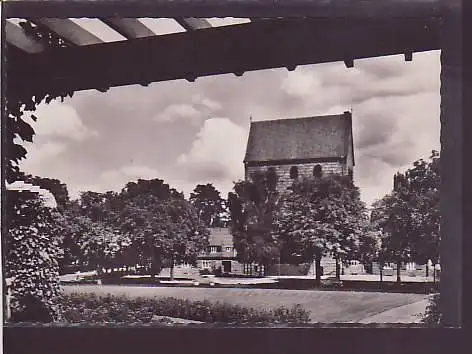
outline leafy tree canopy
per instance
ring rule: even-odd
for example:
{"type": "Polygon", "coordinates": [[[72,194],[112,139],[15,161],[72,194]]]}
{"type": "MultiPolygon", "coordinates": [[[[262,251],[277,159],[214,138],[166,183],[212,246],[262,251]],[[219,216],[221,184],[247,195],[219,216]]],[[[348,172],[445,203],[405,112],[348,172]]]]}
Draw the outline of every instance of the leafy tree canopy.
{"type": "Polygon", "coordinates": [[[311,261],[315,258],[319,259],[322,255],[330,255],[339,259],[347,259],[356,255],[362,238],[366,233],[368,225],[368,219],[365,206],[361,201],[359,190],[353,183],[349,176],[333,175],[327,175],[295,181],[292,187],[282,197],[281,206],[277,214],[276,220],[277,232],[280,236],[283,258],[292,261],[296,259],[303,261],[311,261]]]}
{"type": "Polygon", "coordinates": [[[220,192],[210,183],[204,185],[200,184],[196,186],[189,199],[196,211],[202,223],[207,227],[227,227],[228,225],[227,214],[225,200],[220,196],[220,192]]]}
{"type": "Polygon", "coordinates": [[[413,260],[424,264],[429,258],[436,263],[439,259],[439,246],[440,238],[439,234],[440,220],[440,159],[438,151],[433,151],[428,161],[421,159],[414,162],[412,167],[404,173],[397,173],[394,177],[394,191],[373,204],[372,221],[383,233],[383,245],[389,257],[404,260],[413,260]]]}
{"type": "Polygon", "coordinates": [[[255,173],[252,177],[252,181],[242,181],[235,183],[234,189],[234,193],[229,193],[228,198],[228,202],[231,218],[231,229],[235,246],[239,260],[246,263],[256,262],[266,265],[275,262],[279,255],[279,248],[277,239],[274,233],[275,213],[278,207],[278,194],[275,189],[274,176],[269,170],[269,173],[255,173]]]}

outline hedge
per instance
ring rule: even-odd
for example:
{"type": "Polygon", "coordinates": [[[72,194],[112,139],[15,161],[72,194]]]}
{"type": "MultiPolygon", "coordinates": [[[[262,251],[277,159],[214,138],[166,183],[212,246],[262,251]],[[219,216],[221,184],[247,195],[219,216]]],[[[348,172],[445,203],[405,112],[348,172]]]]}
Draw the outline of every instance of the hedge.
{"type": "Polygon", "coordinates": [[[434,326],[436,326],[440,325],[441,318],[440,303],[440,294],[436,294],[431,297],[430,296],[428,307],[427,305],[426,310],[421,319],[422,323],[434,326]]]}
{"type": "Polygon", "coordinates": [[[153,316],[165,316],[212,323],[241,324],[305,324],[310,322],[309,313],[298,304],[290,308],[286,307],[280,307],[273,309],[263,309],[249,308],[225,303],[205,301],[193,301],[169,297],[157,298],[136,298],[132,299],[122,296],[107,295],[99,296],[92,294],[84,294],[75,293],[65,296],[63,319],[68,323],[123,324],[140,324],[153,322],[153,316]]]}

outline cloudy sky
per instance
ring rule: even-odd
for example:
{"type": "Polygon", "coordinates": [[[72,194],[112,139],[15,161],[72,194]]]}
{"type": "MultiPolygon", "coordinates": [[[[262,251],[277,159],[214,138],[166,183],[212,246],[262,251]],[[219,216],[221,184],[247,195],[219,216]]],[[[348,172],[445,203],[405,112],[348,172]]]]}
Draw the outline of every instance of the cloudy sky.
{"type": "Polygon", "coordinates": [[[136,85],[112,88],[104,94],[94,90],[79,92],[62,103],[56,102],[39,106],[35,114],[40,119],[32,124],[37,133],[33,144],[27,144],[28,157],[21,165],[24,171],[40,176],[57,178],[68,184],[70,194],[75,198],[83,190],[103,191],[119,190],[129,181],[139,178],[160,178],[188,195],[198,183],[212,182],[226,196],[234,181],[244,177],[243,159],[246,147],[250,115],[255,120],[287,118],[340,113],[353,109],[354,148],[355,152],[355,179],[361,190],[363,200],[369,204],[391,190],[393,173],[408,167],[415,159],[428,157],[432,149],[439,149],[440,121],[439,73],[440,69],[439,51],[415,53],[412,62],[405,62],[403,56],[395,56],[354,61],[356,67],[348,69],[341,63],[301,66],[292,72],[282,69],[249,72],[240,77],[225,75],[201,78],[192,83],[182,80],[158,83],[143,87],[136,85]]]}

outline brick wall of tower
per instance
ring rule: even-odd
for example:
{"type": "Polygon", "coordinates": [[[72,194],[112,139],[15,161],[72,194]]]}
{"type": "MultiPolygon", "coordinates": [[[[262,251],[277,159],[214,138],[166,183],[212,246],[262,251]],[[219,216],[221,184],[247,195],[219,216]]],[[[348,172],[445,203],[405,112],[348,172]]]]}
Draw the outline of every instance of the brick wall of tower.
{"type": "Polygon", "coordinates": [[[281,192],[291,185],[293,181],[290,177],[290,169],[294,166],[298,166],[298,174],[299,178],[307,177],[309,178],[313,176],[313,167],[318,164],[322,167],[323,174],[346,174],[348,173],[346,164],[339,162],[324,162],[320,163],[312,162],[314,163],[292,164],[276,165],[254,166],[248,166],[246,169],[246,179],[249,179],[252,173],[258,171],[265,172],[271,167],[275,168],[278,179],[277,190],[281,192]]]}

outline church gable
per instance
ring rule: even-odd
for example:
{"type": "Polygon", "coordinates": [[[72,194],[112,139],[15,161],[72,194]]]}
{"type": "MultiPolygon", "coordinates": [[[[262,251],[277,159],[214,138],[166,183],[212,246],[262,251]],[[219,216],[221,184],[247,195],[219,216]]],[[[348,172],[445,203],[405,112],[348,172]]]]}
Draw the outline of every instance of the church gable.
{"type": "Polygon", "coordinates": [[[251,124],[246,153],[244,161],[246,166],[268,165],[294,163],[298,164],[316,162],[345,161],[349,153],[352,154],[352,125],[350,112],[345,112],[345,114],[314,117],[276,120],[253,122],[251,124]]]}

